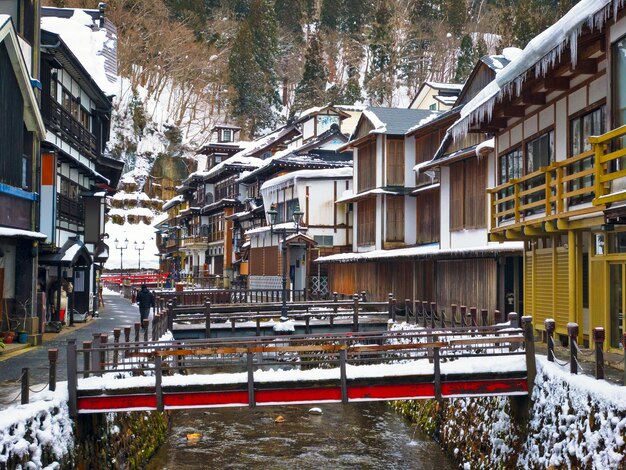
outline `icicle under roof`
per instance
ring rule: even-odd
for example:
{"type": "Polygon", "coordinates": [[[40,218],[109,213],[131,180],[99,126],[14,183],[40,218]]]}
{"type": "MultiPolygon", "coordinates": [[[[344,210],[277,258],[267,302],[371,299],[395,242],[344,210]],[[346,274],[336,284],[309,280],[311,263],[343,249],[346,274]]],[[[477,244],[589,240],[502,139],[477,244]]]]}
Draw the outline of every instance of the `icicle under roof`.
{"type": "Polygon", "coordinates": [[[543,77],[560,58],[566,47],[570,45],[571,60],[573,67],[577,62],[577,40],[585,24],[591,29],[600,29],[611,15],[616,16],[619,8],[623,6],[625,0],[581,0],[558,21],[542,33],[531,40],[523,51],[502,70],[497,74],[495,79],[491,82],[466,105],[462,108],[460,118],[450,127],[451,133],[455,140],[466,135],[471,125],[491,119],[496,100],[501,99],[505,96],[519,96],[524,82],[534,68],[534,77],[543,77]]]}

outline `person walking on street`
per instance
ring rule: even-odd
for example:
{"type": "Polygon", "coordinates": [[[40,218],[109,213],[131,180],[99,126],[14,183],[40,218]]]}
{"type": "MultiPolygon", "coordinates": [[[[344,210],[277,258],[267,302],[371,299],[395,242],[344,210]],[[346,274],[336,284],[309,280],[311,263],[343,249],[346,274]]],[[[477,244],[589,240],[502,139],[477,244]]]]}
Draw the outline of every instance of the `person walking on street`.
{"type": "Polygon", "coordinates": [[[136,298],[139,307],[142,327],[143,329],[143,321],[149,318],[150,308],[154,308],[155,306],[154,294],[148,289],[146,284],[142,284],[141,289],[137,295],[136,298]]]}

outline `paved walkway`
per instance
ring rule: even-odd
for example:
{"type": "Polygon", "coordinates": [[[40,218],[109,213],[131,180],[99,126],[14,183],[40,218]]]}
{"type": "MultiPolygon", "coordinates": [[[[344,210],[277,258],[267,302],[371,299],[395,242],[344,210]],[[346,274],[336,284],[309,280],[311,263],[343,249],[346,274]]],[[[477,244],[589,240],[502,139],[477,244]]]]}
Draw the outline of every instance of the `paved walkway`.
{"type": "Polygon", "coordinates": [[[112,338],[114,328],[133,324],[139,320],[139,312],[136,306],[131,305],[129,301],[116,295],[104,295],[105,307],[99,309],[100,317],[90,320],[85,323],[79,323],[72,327],[66,327],[59,333],[47,333],[44,337],[43,345],[0,354],[0,409],[11,403],[21,388],[19,380],[22,368],[29,367],[31,389],[37,390],[48,381],[48,348],[58,348],[59,354],[57,372],[57,380],[61,381],[66,380],[67,375],[66,362],[66,344],[69,339],[75,339],[78,343],[93,339],[93,333],[108,333],[110,338],[112,338]]]}

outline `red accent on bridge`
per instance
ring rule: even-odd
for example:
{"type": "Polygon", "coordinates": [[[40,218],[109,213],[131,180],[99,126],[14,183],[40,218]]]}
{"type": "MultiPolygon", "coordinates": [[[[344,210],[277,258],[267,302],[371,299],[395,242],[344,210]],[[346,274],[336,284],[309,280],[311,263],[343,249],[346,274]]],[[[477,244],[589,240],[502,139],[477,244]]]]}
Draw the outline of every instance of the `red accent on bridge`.
{"type": "MultiPolygon", "coordinates": [[[[528,384],[525,378],[500,378],[496,379],[467,380],[455,382],[444,382],[441,387],[442,397],[497,395],[522,395],[528,393],[528,384]]],[[[257,405],[310,404],[325,402],[341,402],[341,388],[336,386],[322,387],[271,389],[255,390],[255,401],[257,405]]],[[[380,384],[348,386],[348,401],[400,400],[404,399],[435,398],[435,387],[433,383],[395,384],[380,384]]],[[[164,408],[222,407],[233,406],[248,406],[248,390],[231,390],[222,391],[165,392],[163,396],[164,408]]],[[[86,413],[140,409],[156,409],[157,402],[155,394],[137,394],[133,395],[103,395],[77,398],[77,406],[79,413],[86,413]]]]}

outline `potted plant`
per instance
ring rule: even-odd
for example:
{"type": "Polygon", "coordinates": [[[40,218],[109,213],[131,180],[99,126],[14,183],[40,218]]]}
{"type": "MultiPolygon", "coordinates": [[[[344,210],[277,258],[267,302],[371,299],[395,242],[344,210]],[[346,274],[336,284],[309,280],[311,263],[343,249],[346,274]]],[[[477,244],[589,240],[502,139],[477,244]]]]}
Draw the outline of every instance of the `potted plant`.
{"type": "Polygon", "coordinates": [[[15,337],[15,332],[11,331],[4,331],[2,334],[2,339],[4,344],[11,344],[13,341],[15,337]]]}

